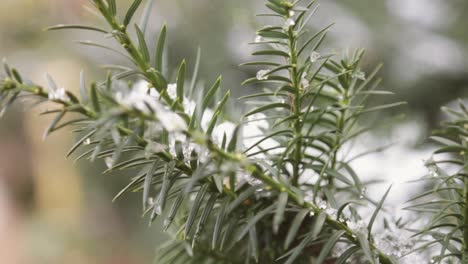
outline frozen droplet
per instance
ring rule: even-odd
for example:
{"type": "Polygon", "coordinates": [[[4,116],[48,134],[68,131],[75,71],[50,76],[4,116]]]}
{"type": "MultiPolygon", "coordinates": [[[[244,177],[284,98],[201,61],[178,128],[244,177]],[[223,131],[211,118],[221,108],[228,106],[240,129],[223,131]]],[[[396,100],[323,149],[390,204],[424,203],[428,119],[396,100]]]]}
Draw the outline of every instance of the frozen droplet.
{"type": "Polygon", "coordinates": [[[295,15],[295,11],[294,10],[290,10],[288,14],[289,14],[289,17],[293,17],[295,15]]]}
{"type": "Polygon", "coordinates": [[[163,223],[164,229],[168,228],[168,227],[171,222],[171,220],[166,218],[163,223]]]}
{"type": "Polygon", "coordinates": [[[306,88],[310,86],[310,82],[309,81],[307,78],[307,74],[305,73],[303,73],[301,77],[301,83],[304,89],[305,88],[306,88]]]}
{"type": "Polygon", "coordinates": [[[268,79],[268,75],[267,75],[269,71],[270,70],[261,70],[257,72],[256,77],[259,80],[266,80],[268,79]]]}
{"type": "Polygon", "coordinates": [[[319,53],[315,51],[313,51],[310,56],[310,61],[313,63],[317,61],[321,57],[320,53],[319,53]]]}
{"type": "Polygon", "coordinates": [[[147,201],[147,203],[149,206],[153,206],[154,204],[154,198],[150,197],[149,197],[147,201]]]}
{"type": "Polygon", "coordinates": [[[157,215],[161,215],[162,213],[162,208],[160,203],[156,202],[152,205],[154,205],[154,213],[157,215]]]}
{"type": "Polygon", "coordinates": [[[111,157],[106,157],[104,160],[106,165],[109,169],[113,167],[113,158],[111,157]]]}
{"type": "Polygon", "coordinates": [[[167,92],[169,96],[171,99],[175,99],[177,96],[177,84],[173,83],[167,86],[167,92]]]}
{"type": "Polygon", "coordinates": [[[439,168],[436,164],[436,163],[432,157],[425,161],[424,162],[424,166],[429,170],[429,174],[433,177],[435,177],[439,176],[440,172],[439,173],[439,168]]]}
{"type": "Polygon", "coordinates": [[[256,36],[255,41],[255,43],[259,43],[264,41],[263,37],[261,36],[256,36]]]}
{"type": "Polygon", "coordinates": [[[359,198],[361,199],[365,198],[364,197],[367,193],[367,187],[363,187],[365,188],[362,188],[359,198]]]}
{"type": "Polygon", "coordinates": [[[292,19],[290,18],[286,20],[284,26],[284,28],[288,28],[293,26],[295,25],[295,21],[292,19]]]}

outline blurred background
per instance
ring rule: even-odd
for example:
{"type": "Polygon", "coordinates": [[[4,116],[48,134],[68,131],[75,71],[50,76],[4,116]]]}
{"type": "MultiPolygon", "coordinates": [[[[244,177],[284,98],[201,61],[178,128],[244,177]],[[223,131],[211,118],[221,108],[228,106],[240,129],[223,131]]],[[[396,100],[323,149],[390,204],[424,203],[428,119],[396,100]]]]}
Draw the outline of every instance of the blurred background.
{"type": "MultiPolygon", "coordinates": [[[[100,175],[104,167],[102,163],[74,162],[63,157],[72,142],[73,134],[64,132],[51,135],[45,142],[41,136],[49,120],[26,111],[23,106],[18,106],[0,121],[0,258],[2,263],[151,263],[156,246],[166,238],[155,226],[149,228],[146,220],[141,217],[140,194],[131,194],[113,203],[112,198],[128,181],[132,175],[124,174],[100,175]]],[[[335,21],[323,52],[339,52],[360,47],[367,48],[364,68],[368,71],[379,62],[386,64],[381,74],[384,79],[382,88],[395,92],[393,101],[404,100],[409,104],[395,111],[406,115],[390,128],[381,129],[367,135],[353,147],[358,152],[392,143],[393,147],[383,153],[358,160],[353,164],[364,178],[381,178],[394,184],[390,199],[396,206],[415,191],[406,181],[417,178],[426,173],[422,160],[429,157],[432,149],[426,140],[430,130],[441,121],[440,106],[453,103],[457,98],[468,98],[468,28],[468,0],[353,0],[322,0],[320,10],[310,24],[311,29],[318,29],[335,21]]],[[[70,90],[78,90],[80,69],[84,69],[88,80],[100,78],[106,73],[98,65],[122,62],[120,58],[109,52],[79,45],[74,40],[90,40],[110,43],[110,40],[82,31],[43,32],[43,28],[60,23],[103,24],[100,20],[82,5],[89,5],[88,0],[2,0],[0,4],[0,57],[4,57],[30,79],[41,84],[45,83],[44,73],[50,73],[60,85],[70,90]]],[[[248,60],[252,49],[247,43],[255,39],[255,28],[267,21],[253,15],[264,10],[262,0],[196,0],[156,1],[147,36],[151,44],[164,21],[168,22],[168,69],[174,69],[184,57],[192,68],[198,44],[202,48],[201,78],[210,84],[221,73],[224,77],[224,87],[232,90],[235,97],[252,91],[239,85],[244,79],[255,74],[256,69],[240,69],[237,65],[248,60]]],[[[130,0],[118,0],[118,5],[122,14],[128,7],[130,0]]],[[[378,189],[368,191],[379,193],[378,189]]]]}

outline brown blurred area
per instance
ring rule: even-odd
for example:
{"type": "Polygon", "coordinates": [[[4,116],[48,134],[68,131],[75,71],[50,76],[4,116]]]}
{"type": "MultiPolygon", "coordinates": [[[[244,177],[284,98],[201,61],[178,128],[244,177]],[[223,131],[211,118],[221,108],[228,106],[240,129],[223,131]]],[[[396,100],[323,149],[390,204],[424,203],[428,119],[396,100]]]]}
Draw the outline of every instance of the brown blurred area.
{"type": "MultiPolygon", "coordinates": [[[[69,129],[50,135],[44,142],[42,135],[51,119],[44,116],[38,116],[39,111],[54,107],[47,104],[29,111],[26,102],[10,109],[0,122],[0,263],[12,264],[47,263],[110,263],[115,264],[150,263],[153,256],[156,239],[151,237],[156,234],[141,218],[138,208],[128,206],[136,201],[111,203],[112,197],[128,178],[122,178],[115,184],[102,177],[99,172],[103,169],[101,164],[73,163],[73,158],[65,159],[65,154],[73,142],[74,136],[69,129]],[[108,183],[103,186],[100,182],[108,183]]],[[[70,90],[77,90],[80,69],[89,69],[89,61],[71,44],[73,40],[80,39],[81,31],[76,34],[53,34],[42,31],[45,27],[60,23],[77,23],[82,22],[93,23],[97,21],[82,7],[89,2],[85,0],[3,0],[0,4],[0,57],[6,57],[11,65],[17,67],[24,76],[40,84],[45,84],[45,73],[52,75],[58,84],[70,90]]]]}

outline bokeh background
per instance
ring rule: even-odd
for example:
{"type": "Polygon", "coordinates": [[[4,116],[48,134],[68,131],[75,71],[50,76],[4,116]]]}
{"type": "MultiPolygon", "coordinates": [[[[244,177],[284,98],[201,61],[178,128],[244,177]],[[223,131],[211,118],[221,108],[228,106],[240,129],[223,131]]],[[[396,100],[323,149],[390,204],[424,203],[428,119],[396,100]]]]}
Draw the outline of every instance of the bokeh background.
{"type": "MultiPolygon", "coordinates": [[[[149,228],[146,220],[141,217],[140,194],[130,194],[112,204],[111,199],[127,182],[131,175],[122,174],[102,175],[103,163],[74,162],[64,156],[73,139],[71,131],[54,134],[43,142],[42,134],[49,120],[18,106],[0,121],[0,263],[151,263],[156,246],[166,238],[155,226],[149,228]]],[[[358,151],[389,144],[394,146],[382,153],[356,161],[354,165],[363,177],[384,179],[395,184],[390,199],[396,207],[416,190],[405,182],[425,174],[422,159],[429,157],[432,147],[426,140],[430,130],[436,127],[442,118],[439,107],[452,103],[458,98],[468,98],[468,28],[468,0],[322,0],[320,10],[310,24],[312,30],[335,22],[323,52],[343,52],[347,49],[362,47],[367,49],[364,68],[368,70],[381,61],[386,65],[380,75],[384,78],[383,87],[396,93],[392,101],[404,100],[409,104],[391,113],[406,115],[391,125],[367,135],[353,148],[358,151]]],[[[80,69],[84,70],[89,79],[101,78],[105,72],[99,65],[118,62],[123,63],[121,58],[109,52],[79,45],[74,40],[91,40],[111,43],[106,39],[84,31],[44,32],[42,28],[61,23],[102,24],[100,20],[82,6],[89,5],[88,0],[1,0],[0,5],[0,57],[4,57],[30,79],[44,84],[46,72],[54,76],[59,85],[71,90],[78,90],[80,69]]],[[[168,22],[168,68],[173,70],[182,58],[187,58],[192,67],[198,45],[202,48],[201,76],[208,84],[220,74],[224,75],[224,87],[232,89],[235,97],[251,91],[239,85],[244,79],[255,74],[254,69],[243,69],[236,66],[248,60],[252,48],[246,44],[255,38],[255,28],[262,23],[268,23],[253,15],[263,10],[263,0],[158,0],[155,4],[148,34],[151,44],[162,23],[168,22]]],[[[118,0],[120,11],[124,13],[131,0],[118,0]]],[[[368,191],[372,193],[382,192],[377,188],[368,191]]]]}

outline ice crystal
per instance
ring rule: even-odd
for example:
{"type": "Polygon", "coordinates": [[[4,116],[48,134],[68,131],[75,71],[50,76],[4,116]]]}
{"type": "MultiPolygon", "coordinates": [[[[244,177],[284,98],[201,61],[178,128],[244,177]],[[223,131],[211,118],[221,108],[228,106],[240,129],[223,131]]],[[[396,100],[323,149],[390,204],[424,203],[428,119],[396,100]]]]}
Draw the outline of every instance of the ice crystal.
{"type": "Polygon", "coordinates": [[[413,240],[403,234],[401,230],[392,230],[386,229],[382,232],[378,232],[374,237],[375,243],[378,248],[383,252],[388,255],[392,255],[399,258],[410,252],[414,248],[414,244],[413,240]]]}
{"type": "Polygon", "coordinates": [[[351,229],[356,233],[362,235],[367,235],[367,227],[366,223],[362,220],[357,220],[359,221],[348,221],[347,224],[350,229],[351,229]]]}
{"type": "Polygon", "coordinates": [[[109,169],[113,167],[113,162],[114,162],[112,157],[106,157],[104,160],[104,161],[106,165],[109,169]]]}
{"type": "Polygon", "coordinates": [[[66,102],[70,100],[69,96],[67,94],[65,89],[63,88],[59,88],[54,90],[49,91],[49,93],[48,98],[51,100],[57,100],[66,102]]]}
{"type": "Polygon", "coordinates": [[[310,56],[310,61],[313,63],[317,61],[321,57],[320,53],[319,53],[315,51],[313,51],[310,56]]]}
{"type": "Polygon", "coordinates": [[[364,72],[360,71],[357,71],[353,73],[352,77],[360,80],[365,80],[366,78],[366,76],[364,72]]]}
{"type": "Polygon", "coordinates": [[[167,86],[167,92],[170,98],[172,99],[176,99],[177,95],[177,84],[173,83],[167,86]]]}

